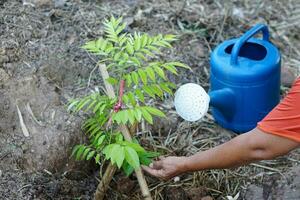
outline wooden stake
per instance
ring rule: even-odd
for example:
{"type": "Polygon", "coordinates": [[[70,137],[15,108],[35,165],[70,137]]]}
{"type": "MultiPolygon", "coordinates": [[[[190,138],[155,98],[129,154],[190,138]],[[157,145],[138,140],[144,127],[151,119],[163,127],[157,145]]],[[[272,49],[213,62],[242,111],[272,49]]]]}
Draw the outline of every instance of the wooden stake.
{"type": "MultiPolygon", "coordinates": [[[[94,199],[97,200],[103,200],[105,193],[112,178],[116,170],[117,169],[115,165],[113,165],[110,163],[107,168],[103,177],[101,181],[98,185],[96,191],[94,199]]],[[[152,199],[147,183],[145,179],[142,171],[140,167],[136,169],[135,170],[135,171],[138,181],[144,200],[152,200],[152,199]]],[[[100,72],[104,82],[107,94],[110,98],[115,98],[116,96],[114,92],[114,90],[111,84],[110,84],[106,81],[109,77],[106,67],[103,63],[99,65],[100,72]]],[[[131,135],[126,125],[120,125],[119,128],[124,136],[125,140],[130,141],[132,140],[131,135]]]]}

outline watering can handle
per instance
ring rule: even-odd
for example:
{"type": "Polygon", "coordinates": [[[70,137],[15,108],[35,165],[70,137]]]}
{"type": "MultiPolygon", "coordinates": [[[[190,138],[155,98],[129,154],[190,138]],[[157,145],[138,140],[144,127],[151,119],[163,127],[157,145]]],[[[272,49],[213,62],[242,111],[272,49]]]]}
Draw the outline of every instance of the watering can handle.
{"type": "Polygon", "coordinates": [[[267,26],[263,24],[257,24],[249,30],[242,36],[240,37],[234,45],[233,50],[232,48],[231,59],[231,65],[235,65],[237,64],[238,56],[240,49],[244,44],[244,43],[260,31],[262,31],[263,35],[263,40],[268,41],[269,41],[269,32],[267,26]]]}

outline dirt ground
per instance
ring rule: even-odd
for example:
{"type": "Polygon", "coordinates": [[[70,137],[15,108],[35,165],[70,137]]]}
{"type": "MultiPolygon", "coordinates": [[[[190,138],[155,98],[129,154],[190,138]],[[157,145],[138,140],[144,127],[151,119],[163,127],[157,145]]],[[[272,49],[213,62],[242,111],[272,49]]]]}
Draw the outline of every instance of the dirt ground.
{"type": "MultiPolygon", "coordinates": [[[[270,29],[271,41],[281,50],[283,73],[282,95],[287,91],[295,77],[300,74],[300,1],[296,0],[279,1],[245,0],[228,1],[208,0],[153,0],[149,1],[133,0],[46,0],[44,4],[37,0],[0,0],[0,185],[0,199],[16,200],[39,199],[92,199],[99,177],[99,168],[90,163],[78,163],[69,158],[72,146],[84,138],[80,128],[80,123],[85,116],[72,116],[66,110],[65,104],[71,98],[85,94],[101,83],[95,67],[96,58],[88,54],[79,47],[85,42],[103,35],[102,20],[110,15],[123,16],[128,25],[127,31],[143,31],[151,34],[160,33],[170,33],[179,35],[180,40],[174,44],[174,50],[166,52],[167,58],[177,59],[192,67],[193,72],[182,72],[179,77],[171,79],[178,84],[193,82],[201,84],[205,89],[209,89],[209,54],[214,47],[224,40],[239,36],[255,23],[267,23],[270,29]]],[[[265,161],[230,170],[210,170],[183,175],[179,181],[162,182],[151,177],[146,177],[155,200],[167,199],[172,200],[186,199],[191,200],[223,199],[240,193],[239,199],[257,200],[286,199],[300,199],[300,151],[296,150],[286,156],[270,161],[265,161]]],[[[190,155],[198,151],[202,151],[222,143],[236,135],[216,125],[209,113],[201,122],[187,123],[177,117],[172,106],[172,98],[160,103],[168,112],[169,120],[157,122],[155,127],[149,127],[149,131],[140,136],[146,145],[173,155],[190,155]]],[[[142,199],[134,176],[127,178],[118,173],[115,177],[107,194],[107,199],[142,199]]]]}

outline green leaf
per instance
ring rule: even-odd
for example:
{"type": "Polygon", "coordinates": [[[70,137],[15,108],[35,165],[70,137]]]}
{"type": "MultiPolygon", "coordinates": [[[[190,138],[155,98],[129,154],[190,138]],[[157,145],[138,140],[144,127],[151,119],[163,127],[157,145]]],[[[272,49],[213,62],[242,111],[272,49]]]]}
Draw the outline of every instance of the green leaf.
{"type": "Polygon", "coordinates": [[[138,53],[135,54],[136,56],[145,61],[147,61],[147,59],[143,54],[138,52],[138,53]]]}
{"type": "MultiPolygon", "coordinates": [[[[127,62],[129,58],[129,55],[127,53],[123,53],[122,56],[122,62],[121,60],[122,64],[123,64],[127,62]]],[[[121,64],[120,62],[119,64],[121,64]]]]}
{"type": "Polygon", "coordinates": [[[129,100],[128,96],[125,94],[124,94],[122,98],[123,102],[126,104],[128,104],[129,100]]]}
{"type": "Polygon", "coordinates": [[[141,40],[140,36],[136,36],[138,37],[135,37],[134,44],[134,48],[136,51],[140,49],[141,45],[141,40]]]}
{"type": "Polygon", "coordinates": [[[122,110],[118,112],[121,117],[121,122],[124,124],[126,124],[128,120],[129,120],[127,115],[126,110],[122,110]]]}
{"type": "Polygon", "coordinates": [[[86,147],[82,145],[81,144],[77,152],[76,153],[76,160],[80,160],[81,157],[86,147]]]}
{"type": "Polygon", "coordinates": [[[93,123],[91,126],[90,125],[86,131],[88,133],[89,133],[96,129],[97,128],[99,128],[98,131],[100,128],[98,123],[93,123]]]}
{"type": "Polygon", "coordinates": [[[81,146],[82,145],[77,145],[73,148],[72,152],[71,157],[73,157],[81,146]]]}
{"type": "Polygon", "coordinates": [[[149,166],[152,162],[153,161],[149,158],[144,156],[139,156],[140,161],[142,165],[144,165],[149,166]]]}
{"type": "Polygon", "coordinates": [[[158,157],[160,154],[157,152],[146,151],[144,152],[138,152],[138,153],[140,160],[140,161],[142,164],[147,166],[152,162],[151,159],[152,158],[158,157]]]}
{"type": "Polygon", "coordinates": [[[147,49],[144,48],[144,49],[139,50],[145,54],[150,57],[154,57],[155,56],[152,52],[147,49]]]}
{"type": "Polygon", "coordinates": [[[165,64],[162,66],[172,73],[176,75],[178,75],[177,70],[172,64],[171,66],[168,62],[168,64],[165,64]]]}
{"type": "Polygon", "coordinates": [[[76,110],[77,112],[83,108],[85,106],[91,101],[89,98],[85,98],[87,99],[83,99],[76,107],[76,110]]]}
{"type": "Polygon", "coordinates": [[[146,47],[156,53],[160,54],[161,52],[158,48],[152,45],[150,45],[146,47]]]}
{"type": "MultiPolygon", "coordinates": [[[[92,139],[97,141],[100,137],[101,136],[103,135],[103,131],[101,129],[92,139]]],[[[91,135],[91,137],[92,137],[92,136],[91,135]]]]}
{"type": "Polygon", "coordinates": [[[152,117],[146,109],[141,108],[141,111],[144,118],[148,123],[153,124],[153,118],[152,117]]]}
{"type": "Polygon", "coordinates": [[[132,81],[131,77],[128,73],[125,78],[126,80],[127,87],[130,87],[132,82],[132,81]]]}
{"type": "Polygon", "coordinates": [[[121,124],[122,120],[121,122],[121,115],[119,113],[121,112],[116,112],[118,113],[113,113],[111,117],[112,117],[112,120],[117,122],[117,124],[121,124]]]}
{"type": "Polygon", "coordinates": [[[134,169],[134,168],[129,165],[127,161],[124,161],[122,167],[123,170],[126,175],[127,176],[129,176],[133,173],[134,169]]]}
{"type": "Polygon", "coordinates": [[[124,22],[123,24],[122,24],[116,29],[116,33],[117,35],[123,31],[125,29],[126,25],[124,22]]]}
{"type": "Polygon", "coordinates": [[[174,89],[177,87],[176,84],[175,84],[171,82],[167,82],[168,86],[174,89]]]}
{"type": "Polygon", "coordinates": [[[131,125],[133,125],[135,121],[135,117],[134,114],[133,109],[128,109],[127,112],[128,118],[131,125]]]}
{"type": "Polygon", "coordinates": [[[145,156],[149,158],[154,158],[160,156],[160,153],[159,152],[147,151],[140,154],[144,154],[142,155],[145,156]]]}
{"type": "Polygon", "coordinates": [[[121,52],[117,52],[114,56],[115,57],[112,59],[116,60],[120,60],[119,59],[121,56],[121,52]]]}
{"type": "Polygon", "coordinates": [[[114,78],[110,77],[106,79],[107,82],[113,85],[116,85],[118,82],[118,80],[114,78]]]}
{"type": "Polygon", "coordinates": [[[122,134],[120,133],[118,133],[115,138],[116,142],[118,143],[123,141],[124,139],[122,134]]]}
{"type": "Polygon", "coordinates": [[[95,158],[95,162],[98,164],[100,164],[100,154],[97,154],[95,158]]]}
{"type": "Polygon", "coordinates": [[[88,105],[84,111],[86,112],[90,110],[97,102],[96,100],[92,100],[92,102],[88,105]]]}
{"type": "Polygon", "coordinates": [[[167,41],[171,41],[169,42],[176,41],[177,40],[176,35],[168,34],[164,36],[164,39],[167,41]]]}
{"type": "Polygon", "coordinates": [[[77,105],[80,101],[78,100],[74,100],[70,101],[70,102],[67,109],[69,111],[73,109],[73,107],[77,105]]]}
{"type": "Polygon", "coordinates": [[[169,42],[165,41],[162,40],[162,41],[157,42],[157,45],[163,47],[172,48],[172,46],[169,42]]]}
{"type": "Polygon", "coordinates": [[[91,136],[95,135],[95,134],[101,130],[101,128],[102,127],[99,126],[95,127],[95,128],[91,130],[90,135],[91,136]]]}
{"type": "Polygon", "coordinates": [[[147,67],[145,70],[150,79],[154,82],[156,81],[155,73],[153,69],[151,67],[147,67]]]}
{"type": "Polygon", "coordinates": [[[151,88],[151,87],[146,85],[147,86],[143,86],[143,90],[151,97],[155,98],[155,92],[154,94],[151,88]]]}
{"type": "Polygon", "coordinates": [[[158,109],[153,107],[146,106],[144,107],[150,114],[160,117],[166,117],[166,116],[163,112],[158,109]]]}
{"type": "Polygon", "coordinates": [[[138,144],[136,143],[126,141],[125,140],[122,144],[126,146],[128,146],[132,148],[137,152],[146,152],[145,149],[138,144]]]}
{"type": "Polygon", "coordinates": [[[131,104],[134,106],[136,103],[135,97],[133,93],[131,92],[130,91],[127,95],[131,104]]]}
{"type": "Polygon", "coordinates": [[[141,121],[142,117],[142,111],[137,107],[135,107],[134,112],[135,117],[138,121],[139,123],[141,121]]]}
{"type": "Polygon", "coordinates": [[[99,108],[98,112],[102,113],[106,107],[108,105],[104,104],[99,108]]]}
{"type": "Polygon", "coordinates": [[[96,113],[103,104],[103,102],[99,102],[95,107],[94,106],[93,113],[96,113]]]}
{"type": "Polygon", "coordinates": [[[103,154],[105,155],[105,159],[108,160],[110,159],[111,155],[112,148],[113,148],[115,144],[110,144],[106,146],[103,150],[103,154]]]}
{"type": "Polygon", "coordinates": [[[145,84],[146,86],[147,82],[147,77],[146,72],[140,69],[139,68],[138,73],[144,85],[145,84]]]}
{"type": "Polygon", "coordinates": [[[163,96],[163,92],[161,88],[160,89],[159,85],[155,84],[151,86],[151,89],[157,96],[162,97],[163,96]]]}
{"type": "Polygon", "coordinates": [[[138,74],[136,72],[132,72],[131,75],[133,81],[137,86],[138,82],[138,74]]]}
{"type": "Polygon", "coordinates": [[[113,164],[116,163],[119,169],[122,165],[125,157],[124,147],[120,146],[119,144],[115,144],[111,151],[110,157],[111,155],[111,161],[113,164]]]}
{"type": "Polygon", "coordinates": [[[129,165],[133,167],[135,169],[139,167],[140,165],[139,158],[137,153],[133,148],[126,146],[124,147],[125,151],[125,158],[129,165]]]}
{"type": "Polygon", "coordinates": [[[131,59],[130,60],[135,64],[138,66],[142,65],[141,64],[139,60],[140,59],[138,59],[135,57],[131,57],[131,59]]]}
{"type": "Polygon", "coordinates": [[[175,66],[180,67],[191,70],[191,68],[187,65],[184,64],[180,62],[171,62],[167,63],[170,65],[174,65],[175,66]]]}
{"type": "Polygon", "coordinates": [[[115,49],[113,45],[111,44],[108,45],[110,46],[106,48],[105,53],[108,54],[110,53],[115,49]]]}
{"type": "Polygon", "coordinates": [[[99,48],[96,44],[97,44],[97,41],[91,41],[87,42],[84,46],[83,44],[82,48],[92,53],[99,53],[101,52],[99,48]]]}
{"type": "Polygon", "coordinates": [[[87,154],[91,151],[91,148],[86,148],[83,153],[81,159],[86,159],[87,154]]]}
{"type": "Polygon", "coordinates": [[[163,90],[169,94],[173,94],[172,90],[168,87],[168,84],[162,83],[161,82],[160,86],[163,90]]]}
{"type": "Polygon", "coordinates": [[[132,43],[131,45],[128,41],[126,45],[126,50],[128,53],[128,54],[132,55],[134,53],[134,49],[132,45],[132,43]]]}
{"type": "Polygon", "coordinates": [[[103,40],[102,42],[101,40],[100,49],[103,51],[105,51],[108,45],[108,41],[107,40],[103,40]]]}
{"type": "Polygon", "coordinates": [[[83,123],[82,128],[82,129],[86,130],[87,129],[91,126],[97,124],[97,121],[93,118],[91,118],[87,120],[83,123]]]}
{"type": "Polygon", "coordinates": [[[97,142],[97,146],[100,146],[102,144],[106,137],[106,135],[102,135],[102,136],[98,138],[97,142]]]}
{"type": "Polygon", "coordinates": [[[141,47],[145,47],[147,44],[148,39],[148,35],[147,34],[143,34],[141,38],[141,47]]]}
{"type": "Polygon", "coordinates": [[[90,160],[95,154],[97,152],[93,151],[90,151],[86,158],[86,160],[90,160]]]}
{"type": "Polygon", "coordinates": [[[159,76],[165,80],[166,80],[166,77],[164,71],[158,66],[153,66],[154,70],[159,76]]]}
{"type": "Polygon", "coordinates": [[[141,90],[140,89],[136,89],[135,92],[139,100],[144,103],[145,101],[144,96],[141,90]]]}

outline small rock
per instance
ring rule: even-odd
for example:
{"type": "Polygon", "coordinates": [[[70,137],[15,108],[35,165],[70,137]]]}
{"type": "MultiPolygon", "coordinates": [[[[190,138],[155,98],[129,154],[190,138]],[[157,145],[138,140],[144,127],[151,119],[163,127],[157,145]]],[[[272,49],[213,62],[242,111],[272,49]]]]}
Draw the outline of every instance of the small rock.
{"type": "Polygon", "coordinates": [[[175,183],[180,181],[180,177],[176,176],[174,179],[174,181],[175,183]]]}
{"type": "Polygon", "coordinates": [[[196,58],[202,58],[206,56],[205,47],[200,42],[196,41],[190,44],[190,51],[194,53],[196,58]]]}
{"type": "Polygon", "coordinates": [[[122,193],[126,194],[130,194],[133,190],[135,186],[135,182],[129,178],[127,177],[124,177],[120,178],[117,182],[117,187],[118,191],[120,191],[122,193]]]}
{"type": "Polygon", "coordinates": [[[297,77],[295,70],[289,67],[282,67],[281,72],[281,84],[286,87],[291,87],[293,83],[297,77]]]}
{"type": "Polygon", "coordinates": [[[153,133],[158,133],[164,136],[168,135],[170,131],[175,131],[177,127],[179,119],[177,115],[173,113],[167,113],[167,118],[163,119],[163,120],[159,118],[154,118],[154,122],[150,129],[153,133]]]}
{"type": "Polygon", "coordinates": [[[243,10],[240,8],[234,7],[232,13],[232,15],[236,17],[241,19],[245,18],[243,10]]]}
{"type": "Polygon", "coordinates": [[[5,55],[0,55],[0,64],[1,64],[9,62],[9,57],[5,55]]]}
{"type": "Polygon", "coordinates": [[[264,199],[263,192],[263,188],[259,187],[255,185],[252,185],[248,186],[246,193],[244,197],[244,199],[251,200],[260,199],[264,199]]]}
{"type": "Polygon", "coordinates": [[[9,79],[9,75],[3,70],[5,69],[0,68],[0,84],[3,83],[4,83],[9,79]]]}
{"type": "MultiPolygon", "coordinates": [[[[206,194],[207,196],[206,188],[202,187],[197,187],[195,188],[191,188],[187,190],[186,191],[187,194],[190,200],[204,200],[201,198],[207,197],[206,194]]],[[[209,200],[208,198],[207,200],[209,200]]]]}
{"type": "Polygon", "coordinates": [[[54,5],[54,2],[51,0],[23,0],[23,4],[24,6],[28,5],[34,7],[50,7],[54,5]]]}
{"type": "Polygon", "coordinates": [[[65,5],[66,4],[66,0],[55,0],[55,7],[58,8],[63,8],[65,5]]]}
{"type": "Polygon", "coordinates": [[[2,170],[0,170],[0,177],[2,177],[2,170]]]}
{"type": "Polygon", "coordinates": [[[206,197],[202,197],[201,200],[212,200],[214,199],[210,196],[204,196],[206,197]]]}
{"type": "Polygon", "coordinates": [[[163,199],[170,200],[183,200],[188,199],[188,197],[184,189],[180,187],[168,187],[164,189],[165,198],[163,199]]]}

